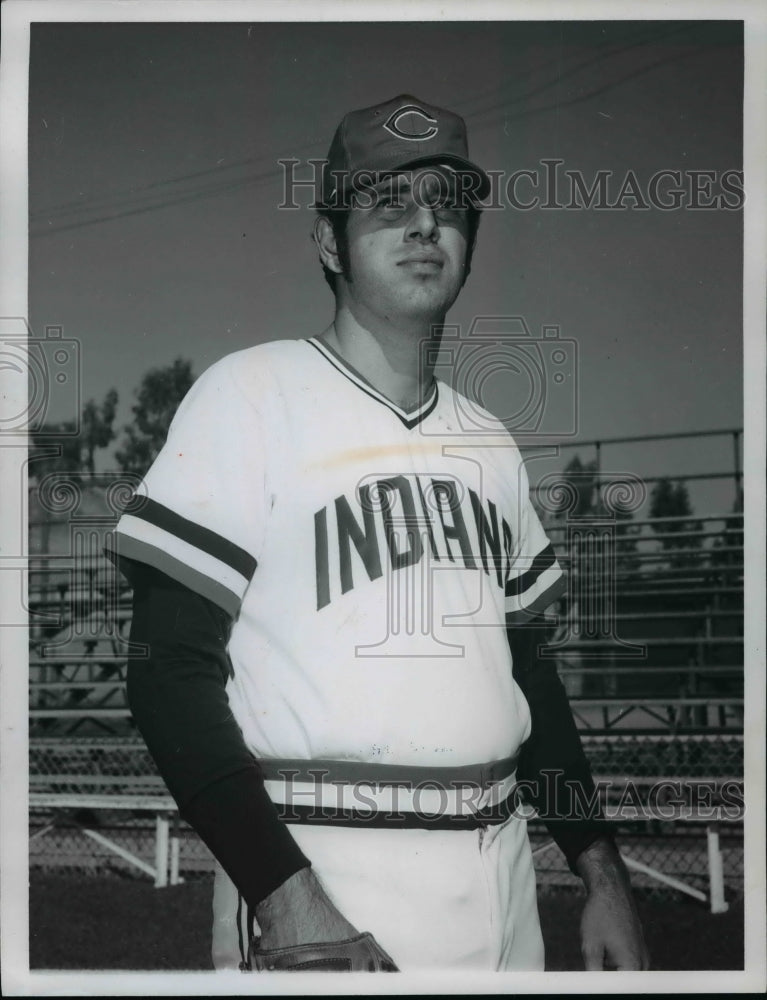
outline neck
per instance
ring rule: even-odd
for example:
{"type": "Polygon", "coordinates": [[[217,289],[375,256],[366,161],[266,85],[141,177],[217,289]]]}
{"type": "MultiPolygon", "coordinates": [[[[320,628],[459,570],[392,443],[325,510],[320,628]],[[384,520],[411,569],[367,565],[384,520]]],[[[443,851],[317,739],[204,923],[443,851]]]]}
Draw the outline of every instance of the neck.
{"type": "Polygon", "coordinates": [[[434,324],[414,324],[412,328],[404,329],[378,323],[360,321],[345,305],[339,305],[334,322],[320,336],[326,342],[385,396],[401,407],[410,409],[424,399],[432,386],[434,362],[441,338],[442,322],[434,324]]]}

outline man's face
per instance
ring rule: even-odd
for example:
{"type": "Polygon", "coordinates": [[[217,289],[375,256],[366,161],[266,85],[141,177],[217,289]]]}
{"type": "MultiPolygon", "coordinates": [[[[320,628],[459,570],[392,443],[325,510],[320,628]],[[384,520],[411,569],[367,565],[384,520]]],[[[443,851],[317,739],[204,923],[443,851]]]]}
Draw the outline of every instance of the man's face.
{"type": "Polygon", "coordinates": [[[352,310],[360,316],[371,314],[386,322],[440,322],[456,298],[464,281],[468,238],[467,210],[456,206],[449,177],[439,175],[433,167],[399,174],[379,184],[370,192],[364,192],[350,214],[346,233],[351,281],[345,283],[344,297],[352,310]]]}

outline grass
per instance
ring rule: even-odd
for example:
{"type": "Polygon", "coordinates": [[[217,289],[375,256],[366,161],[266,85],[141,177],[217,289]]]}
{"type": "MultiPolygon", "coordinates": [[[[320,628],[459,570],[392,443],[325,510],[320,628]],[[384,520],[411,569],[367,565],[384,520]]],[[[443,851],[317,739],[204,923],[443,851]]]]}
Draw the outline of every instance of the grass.
{"type": "MultiPolygon", "coordinates": [[[[103,878],[32,872],[30,890],[30,968],[37,969],[209,970],[209,960],[212,880],[205,879],[159,890],[146,881],[115,876],[103,878]]],[[[730,970],[743,968],[743,907],[734,902],[727,914],[713,915],[695,901],[668,901],[651,897],[638,900],[654,970],[730,970]]],[[[542,893],[539,902],[549,971],[582,970],[578,931],[582,898],[572,893],[542,893]]]]}

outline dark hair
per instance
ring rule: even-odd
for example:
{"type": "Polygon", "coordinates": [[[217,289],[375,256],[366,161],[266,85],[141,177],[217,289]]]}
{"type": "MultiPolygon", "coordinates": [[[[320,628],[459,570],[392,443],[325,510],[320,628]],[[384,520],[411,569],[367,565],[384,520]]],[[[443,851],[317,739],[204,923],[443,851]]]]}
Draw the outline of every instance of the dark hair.
{"type": "MultiPolygon", "coordinates": [[[[327,219],[331,226],[336,245],[343,276],[349,280],[350,264],[347,230],[351,209],[347,208],[335,209],[320,208],[317,216],[327,219]]],[[[468,243],[464,271],[464,283],[468,277],[482,212],[478,206],[470,205],[467,209],[468,243]]],[[[322,263],[324,277],[335,295],[337,274],[322,263]]]]}

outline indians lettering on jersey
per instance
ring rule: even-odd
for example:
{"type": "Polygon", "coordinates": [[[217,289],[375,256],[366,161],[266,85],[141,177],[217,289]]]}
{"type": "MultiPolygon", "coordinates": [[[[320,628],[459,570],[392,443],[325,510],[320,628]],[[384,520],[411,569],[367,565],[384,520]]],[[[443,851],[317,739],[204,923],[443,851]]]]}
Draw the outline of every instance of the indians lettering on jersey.
{"type": "Polygon", "coordinates": [[[491,498],[483,501],[473,489],[467,489],[455,478],[410,474],[389,476],[362,483],[351,496],[341,495],[314,513],[316,587],[317,609],[321,609],[365,580],[373,581],[381,577],[388,567],[397,570],[418,564],[425,554],[434,562],[449,561],[471,570],[481,569],[502,588],[508,588],[514,563],[514,539],[510,525],[491,498]],[[360,559],[353,559],[354,550],[360,559]]]}
{"type": "Polygon", "coordinates": [[[457,395],[442,383],[416,415],[403,413],[334,357],[306,342],[275,342],[225,357],[200,378],[179,407],[166,443],[107,544],[116,556],[146,562],[212,601],[240,623],[270,622],[270,607],[281,608],[291,602],[296,614],[318,615],[335,638],[332,609],[348,625],[347,594],[359,599],[358,623],[367,617],[386,586],[394,596],[409,585],[414,600],[437,598],[434,613],[479,626],[475,594],[489,619],[508,625],[522,624],[545,611],[564,589],[565,582],[552,547],[531,504],[522,459],[500,424],[489,445],[471,438],[478,457],[466,464],[462,437],[459,454],[444,453],[445,444],[455,444],[457,395]],[[383,455],[384,467],[367,476],[363,465],[369,454],[383,455]],[[209,418],[225,405],[226,424],[209,418]],[[384,577],[384,588],[368,586],[384,577]]]}

